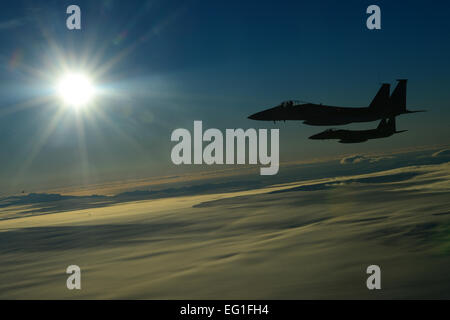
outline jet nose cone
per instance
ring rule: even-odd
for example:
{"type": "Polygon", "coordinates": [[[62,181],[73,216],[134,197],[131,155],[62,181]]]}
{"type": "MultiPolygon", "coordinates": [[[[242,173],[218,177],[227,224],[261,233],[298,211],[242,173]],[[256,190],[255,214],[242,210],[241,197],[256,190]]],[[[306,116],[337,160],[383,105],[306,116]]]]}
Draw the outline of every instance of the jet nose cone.
{"type": "Polygon", "coordinates": [[[248,115],[248,119],[255,120],[259,120],[260,118],[260,112],[253,114],[249,116],[248,115]]]}
{"type": "Polygon", "coordinates": [[[281,111],[279,107],[273,107],[256,113],[249,116],[248,118],[253,120],[270,121],[275,121],[284,120],[283,115],[280,111],[281,111]]]}
{"type": "Polygon", "coordinates": [[[329,134],[326,133],[328,132],[322,132],[315,134],[309,137],[309,139],[316,140],[322,140],[328,138],[329,134]]]}

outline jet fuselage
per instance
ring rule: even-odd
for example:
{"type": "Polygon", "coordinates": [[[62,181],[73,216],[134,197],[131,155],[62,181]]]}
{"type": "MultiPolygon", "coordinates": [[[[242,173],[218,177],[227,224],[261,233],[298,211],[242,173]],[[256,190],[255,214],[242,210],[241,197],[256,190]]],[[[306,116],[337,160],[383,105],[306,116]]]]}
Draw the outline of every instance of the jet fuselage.
{"type": "Polygon", "coordinates": [[[309,139],[317,140],[338,139],[340,143],[357,143],[364,142],[371,139],[377,139],[382,138],[389,137],[396,133],[401,133],[407,130],[397,131],[396,128],[395,121],[395,117],[391,117],[387,123],[385,119],[382,120],[376,129],[362,130],[355,130],[333,129],[329,129],[322,132],[309,137],[309,139]]]}
{"type": "Polygon", "coordinates": [[[309,125],[323,126],[332,125],[343,125],[355,122],[369,122],[394,117],[403,114],[418,112],[423,111],[410,111],[406,109],[406,79],[400,79],[394,91],[390,94],[390,84],[384,83],[370,103],[367,107],[341,107],[310,103],[303,103],[296,101],[285,101],[279,105],[251,115],[247,118],[254,120],[271,121],[276,121],[297,120],[309,125]]]}
{"type": "MultiPolygon", "coordinates": [[[[278,106],[250,115],[248,119],[268,121],[274,121],[297,120],[304,121],[305,124],[321,126],[330,125],[342,125],[357,122],[370,122],[399,115],[402,112],[396,112],[387,107],[382,109],[376,109],[365,107],[341,107],[321,105],[309,103],[304,104],[290,105],[282,104],[278,106]]],[[[410,113],[406,111],[405,113],[410,113]]]]}

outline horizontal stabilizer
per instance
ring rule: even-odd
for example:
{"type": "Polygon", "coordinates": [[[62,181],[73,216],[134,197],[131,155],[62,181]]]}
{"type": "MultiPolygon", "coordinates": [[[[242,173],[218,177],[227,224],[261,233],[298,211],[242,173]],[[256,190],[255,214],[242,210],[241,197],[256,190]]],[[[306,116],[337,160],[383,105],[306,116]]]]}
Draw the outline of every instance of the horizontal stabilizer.
{"type": "Polygon", "coordinates": [[[409,110],[406,110],[405,114],[406,113],[414,113],[427,112],[427,110],[411,110],[413,111],[409,110]]]}

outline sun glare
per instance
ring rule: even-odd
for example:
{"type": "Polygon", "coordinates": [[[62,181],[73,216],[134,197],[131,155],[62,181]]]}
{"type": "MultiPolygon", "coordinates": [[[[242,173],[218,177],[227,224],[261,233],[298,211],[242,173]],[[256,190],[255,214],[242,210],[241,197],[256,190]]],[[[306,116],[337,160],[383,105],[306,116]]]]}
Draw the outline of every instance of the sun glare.
{"type": "Polygon", "coordinates": [[[79,73],[71,73],[63,76],[59,81],[57,85],[57,90],[58,94],[65,104],[75,108],[78,108],[84,106],[90,102],[93,97],[95,89],[91,80],[87,75],[79,73]]]}

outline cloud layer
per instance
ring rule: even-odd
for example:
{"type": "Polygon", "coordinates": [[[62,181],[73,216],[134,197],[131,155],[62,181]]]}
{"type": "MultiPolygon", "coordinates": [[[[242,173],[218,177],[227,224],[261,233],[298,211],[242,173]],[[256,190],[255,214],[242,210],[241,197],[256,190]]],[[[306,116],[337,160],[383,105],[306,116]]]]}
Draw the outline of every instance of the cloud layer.
{"type": "Polygon", "coordinates": [[[382,160],[393,159],[396,157],[394,156],[378,156],[358,155],[350,155],[352,156],[347,156],[341,159],[340,163],[344,165],[347,164],[354,164],[358,163],[367,162],[372,163],[382,161],[382,160]]]}

